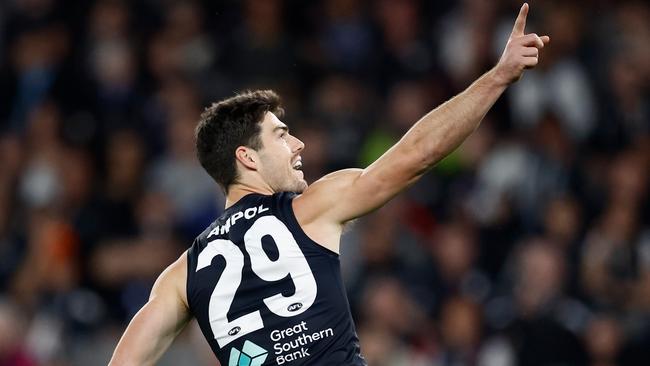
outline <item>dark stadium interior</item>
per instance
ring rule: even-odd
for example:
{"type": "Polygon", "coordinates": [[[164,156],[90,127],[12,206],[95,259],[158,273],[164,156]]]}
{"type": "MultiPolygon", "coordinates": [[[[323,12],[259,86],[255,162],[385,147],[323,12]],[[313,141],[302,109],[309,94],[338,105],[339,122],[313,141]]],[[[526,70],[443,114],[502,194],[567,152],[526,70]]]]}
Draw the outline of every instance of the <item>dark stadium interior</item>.
{"type": "MultiPolygon", "coordinates": [[[[284,98],[285,121],[306,145],[303,155],[305,177],[310,182],[335,169],[366,166],[393,144],[419,117],[463,89],[498,61],[521,0],[319,0],[176,1],[168,0],[2,0],[0,8],[0,365],[105,365],[127,322],[146,301],[154,280],[223,209],[224,195],[199,165],[194,153],[194,128],[205,105],[245,89],[274,89],[284,98]]],[[[650,5],[644,1],[532,1],[527,31],[551,35],[551,44],[542,51],[539,65],[508,90],[469,139],[414,186],[381,209],[349,225],[340,248],[343,273],[363,352],[370,365],[650,365],[650,5]]],[[[213,365],[217,362],[194,325],[172,345],[160,365],[213,365]]]]}

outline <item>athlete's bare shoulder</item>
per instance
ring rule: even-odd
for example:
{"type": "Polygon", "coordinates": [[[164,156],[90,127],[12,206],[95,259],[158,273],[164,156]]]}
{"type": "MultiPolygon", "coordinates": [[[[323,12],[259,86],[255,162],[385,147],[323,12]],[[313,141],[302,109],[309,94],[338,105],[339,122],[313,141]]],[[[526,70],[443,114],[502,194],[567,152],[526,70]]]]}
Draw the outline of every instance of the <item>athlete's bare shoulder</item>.
{"type": "Polygon", "coordinates": [[[341,222],[337,219],[335,210],[339,201],[346,198],[346,191],[363,172],[363,169],[344,169],[328,174],[312,184],[300,195],[294,199],[292,205],[296,218],[303,230],[311,239],[332,251],[339,253],[339,244],[343,226],[341,222]]]}
{"type": "Polygon", "coordinates": [[[300,195],[295,198],[293,202],[293,207],[297,217],[301,223],[308,224],[324,214],[326,214],[327,209],[332,207],[333,203],[340,199],[342,192],[362,174],[362,169],[349,168],[333,172],[324,176],[312,184],[300,195]]]}

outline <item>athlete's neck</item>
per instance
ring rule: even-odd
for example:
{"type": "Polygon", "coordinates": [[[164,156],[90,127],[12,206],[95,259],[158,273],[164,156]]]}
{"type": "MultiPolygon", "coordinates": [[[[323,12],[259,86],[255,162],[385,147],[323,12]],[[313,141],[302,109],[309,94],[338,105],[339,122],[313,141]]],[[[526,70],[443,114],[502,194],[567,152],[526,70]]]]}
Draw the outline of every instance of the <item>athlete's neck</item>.
{"type": "Polygon", "coordinates": [[[250,194],[254,194],[271,195],[275,192],[269,187],[263,187],[265,188],[245,184],[241,184],[237,183],[230,186],[226,198],[225,208],[232,206],[245,196],[250,194]]]}

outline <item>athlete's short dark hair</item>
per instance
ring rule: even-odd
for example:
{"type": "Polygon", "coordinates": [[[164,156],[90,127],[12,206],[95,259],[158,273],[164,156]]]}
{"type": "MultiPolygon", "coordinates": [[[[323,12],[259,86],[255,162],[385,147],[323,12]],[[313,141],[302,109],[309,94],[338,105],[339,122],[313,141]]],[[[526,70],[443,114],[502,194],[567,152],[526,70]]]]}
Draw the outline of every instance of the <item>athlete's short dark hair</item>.
{"type": "Polygon", "coordinates": [[[214,103],[203,112],[195,132],[197,156],[202,166],[208,173],[227,193],[230,185],[237,182],[238,176],[236,166],[235,152],[238,146],[246,146],[258,151],[262,146],[260,135],[262,120],[267,112],[271,112],[280,117],[284,114],[280,102],[280,97],[272,90],[245,91],[227,99],[214,103]]]}

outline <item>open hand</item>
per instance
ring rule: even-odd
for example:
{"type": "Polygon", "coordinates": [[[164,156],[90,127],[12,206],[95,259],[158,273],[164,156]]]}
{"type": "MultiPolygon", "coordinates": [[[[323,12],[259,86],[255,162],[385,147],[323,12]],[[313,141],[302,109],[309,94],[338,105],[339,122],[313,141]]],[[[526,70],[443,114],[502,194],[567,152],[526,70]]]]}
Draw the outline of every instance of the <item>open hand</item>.
{"type": "Polygon", "coordinates": [[[550,37],[545,35],[541,37],[534,33],[524,34],[529,5],[525,2],[521,8],[503,53],[494,70],[496,74],[501,80],[507,84],[513,83],[520,79],[525,69],[532,68],[538,64],[539,52],[544,46],[550,42],[550,37]]]}

